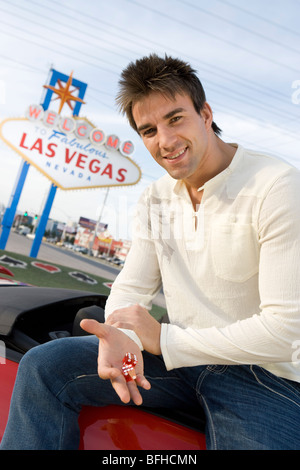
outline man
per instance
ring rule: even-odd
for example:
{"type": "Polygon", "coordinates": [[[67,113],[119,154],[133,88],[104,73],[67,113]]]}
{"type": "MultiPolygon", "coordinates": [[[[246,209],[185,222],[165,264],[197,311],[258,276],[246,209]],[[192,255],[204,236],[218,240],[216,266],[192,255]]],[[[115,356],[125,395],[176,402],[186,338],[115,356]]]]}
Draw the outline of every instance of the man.
{"type": "Polygon", "coordinates": [[[153,54],[129,65],[122,75],[118,103],[154,159],[166,170],[166,175],[147,189],[139,202],[132,246],[124,267],[114,284],[106,308],[106,324],[84,319],[81,326],[95,336],[58,340],[31,350],[21,362],[12,401],[10,416],[1,448],[26,448],[69,449],[78,446],[79,433],[77,419],[82,404],[100,405],[133,402],[138,405],[203,409],[206,416],[206,439],[208,449],[300,449],[300,369],[295,349],[300,336],[300,258],[299,172],[285,162],[223,142],[202,86],[189,64],[170,57],[160,58],[153,54]],[[170,324],[160,324],[150,315],[151,302],[163,284],[170,324]],[[121,372],[122,360],[126,351],[137,355],[136,381],[126,382],[121,372]],[[95,368],[98,341],[99,337],[98,375],[95,368]],[[116,392],[112,397],[111,384],[116,392]]]}

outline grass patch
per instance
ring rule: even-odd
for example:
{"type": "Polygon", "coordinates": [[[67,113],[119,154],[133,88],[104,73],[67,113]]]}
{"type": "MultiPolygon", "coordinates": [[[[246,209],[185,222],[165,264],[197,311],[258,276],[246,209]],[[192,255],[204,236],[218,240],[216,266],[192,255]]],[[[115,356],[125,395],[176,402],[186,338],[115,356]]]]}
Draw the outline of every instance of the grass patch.
{"type": "MultiPolygon", "coordinates": [[[[69,273],[77,271],[76,269],[50,263],[34,258],[0,249],[0,257],[7,256],[26,263],[26,267],[17,267],[6,264],[0,259],[0,265],[8,268],[14,275],[13,279],[12,277],[0,274],[0,277],[3,277],[34,285],[40,287],[48,287],[74,289],[94,292],[106,295],[110,294],[110,288],[104,285],[104,283],[111,283],[111,280],[100,277],[86,272],[78,271],[97,282],[93,284],[81,281],[77,278],[72,277],[69,273]],[[39,262],[48,265],[56,266],[61,271],[57,272],[48,272],[32,265],[32,262],[39,262]]],[[[159,319],[165,314],[166,310],[163,308],[156,305],[153,305],[151,312],[155,319],[159,319]]]]}

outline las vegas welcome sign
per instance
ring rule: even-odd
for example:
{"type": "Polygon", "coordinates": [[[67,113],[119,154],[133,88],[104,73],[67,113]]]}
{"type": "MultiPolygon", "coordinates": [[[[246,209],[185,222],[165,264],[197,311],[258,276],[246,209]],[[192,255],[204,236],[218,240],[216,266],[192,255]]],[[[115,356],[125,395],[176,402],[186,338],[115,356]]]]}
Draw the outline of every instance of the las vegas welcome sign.
{"type": "Polygon", "coordinates": [[[73,117],[64,117],[51,110],[44,110],[41,105],[32,104],[28,108],[24,118],[10,118],[3,121],[0,126],[0,136],[6,143],[24,159],[51,180],[54,185],[64,190],[72,190],[102,187],[134,185],[141,179],[141,171],[137,164],[131,159],[134,149],[134,145],[130,140],[121,141],[117,135],[110,135],[106,136],[103,130],[94,126],[85,118],[73,117]]]}

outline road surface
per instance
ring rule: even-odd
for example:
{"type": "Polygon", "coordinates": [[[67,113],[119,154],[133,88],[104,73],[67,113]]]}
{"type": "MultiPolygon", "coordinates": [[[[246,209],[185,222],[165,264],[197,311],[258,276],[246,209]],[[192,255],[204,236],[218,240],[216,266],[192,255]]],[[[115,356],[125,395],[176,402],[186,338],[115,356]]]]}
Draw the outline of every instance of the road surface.
{"type": "MultiPolygon", "coordinates": [[[[58,264],[91,274],[93,274],[113,281],[121,269],[112,265],[106,264],[102,260],[77,253],[54,245],[46,242],[42,242],[37,257],[40,260],[46,261],[53,264],[58,264]]],[[[21,254],[29,257],[32,244],[32,240],[27,237],[11,231],[8,241],[5,248],[8,251],[21,254]]],[[[154,303],[165,308],[165,301],[162,291],[156,298],[154,303]]]]}

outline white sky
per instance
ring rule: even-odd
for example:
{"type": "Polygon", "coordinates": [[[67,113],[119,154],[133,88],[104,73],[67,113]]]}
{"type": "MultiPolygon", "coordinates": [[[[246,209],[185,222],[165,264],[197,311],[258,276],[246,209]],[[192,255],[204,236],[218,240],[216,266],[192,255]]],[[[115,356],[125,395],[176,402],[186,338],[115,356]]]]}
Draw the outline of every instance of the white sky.
{"type": "MultiPolygon", "coordinates": [[[[214,119],[223,131],[223,139],[280,156],[300,168],[299,138],[300,132],[300,34],[299,30],[300,0],[194,0],[110,0],[25,0],[0,0],[0,120],[11,117],[22,117],[29,104],[40,102],[50,67],[68,75],[74,70],[73,77],[88,84],[85,101],[80,113],[106,132],[117,134],[122,140],[133,139],[136,150],[133,158],[143,171],[142,180],[135,186],[110,189],[102,219],[116,238],[129,238],[131,221],[134,205],[144,188],[163,173],[144,148],[138,136],[131,129],[124,118],[118,115],[114,100],[117,91],[120,72],[129,62],[152,52],[169,54],[188,60],[197,71],[206,91],[208,100],[214,111],[214,119]]],[[[73,191],[57,191],[50,217],[63,221],[78,221],[80,216],[97,219],[106,193],[105,189],[73,191]]],[[[39,214],[51,182],[33,167],[30,167],[18,208],[39,214]]],[[[7,205],[21,161],[20,157],[0,140],[0,203],[7,205]]]]}

